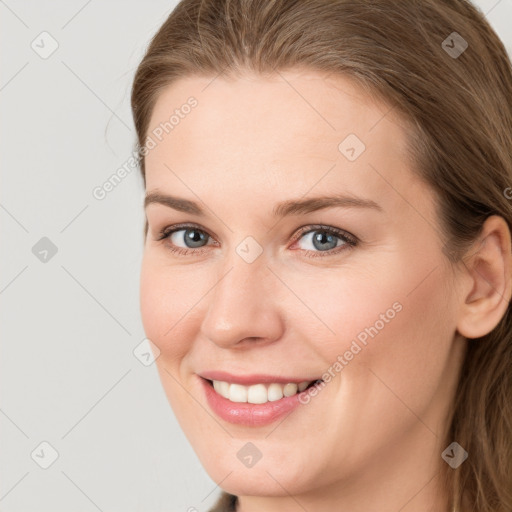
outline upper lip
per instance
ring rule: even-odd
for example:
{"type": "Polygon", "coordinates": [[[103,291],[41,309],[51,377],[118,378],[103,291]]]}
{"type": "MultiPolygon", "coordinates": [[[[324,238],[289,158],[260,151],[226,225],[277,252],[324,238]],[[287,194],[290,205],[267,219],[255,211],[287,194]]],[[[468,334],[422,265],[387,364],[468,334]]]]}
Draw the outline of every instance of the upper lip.
{"type": "Polygon", "coordinates": [[[204,371],[197,374],[201,377],[208,380],[222,381],[230,383],[245,385],[245,386],[261,383],[280,383],[284,384],[293,383],[299,383],[307,381],[309,382],[322,379],[318,378],[307,378],[287,377],[264,374],[254,374],[236,375],[222,371],[204,371]]]}

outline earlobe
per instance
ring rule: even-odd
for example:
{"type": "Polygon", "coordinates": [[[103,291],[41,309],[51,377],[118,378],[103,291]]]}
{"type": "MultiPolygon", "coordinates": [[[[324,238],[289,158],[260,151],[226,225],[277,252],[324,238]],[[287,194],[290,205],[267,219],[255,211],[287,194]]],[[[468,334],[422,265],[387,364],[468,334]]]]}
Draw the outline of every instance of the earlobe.
{"type": "Polygon", "coordinates": [[[509,228],[505,220],[501,216],[493,215],[485,221],[481,234],[473,246],[479,249],[464,260],[465,274],[468,283],[461,296],[460,312],[457,327],[458,332],[466,338],[479,338],[491,332],[498,324],[507,311],[512,293],[512,268],[511,237],[509,228]]]}

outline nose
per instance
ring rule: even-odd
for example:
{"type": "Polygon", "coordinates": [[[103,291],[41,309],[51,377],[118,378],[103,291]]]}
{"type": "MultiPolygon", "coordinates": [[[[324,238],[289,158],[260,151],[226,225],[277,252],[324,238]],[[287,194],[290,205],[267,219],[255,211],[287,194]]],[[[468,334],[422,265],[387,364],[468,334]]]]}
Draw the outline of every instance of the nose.
{"type": "Polygon", "coordinates": [[[218,280],[208,295],[208,308],[200,330],[204,336],[220,347],[225,348],[239,348],[270,343],[282,337],[284,323],[282,314],[278,307],[279,288],[280,282],[267,267],[265,259],[261,258],[249,264],[236,255],[223,269],[223,273],[219,275],[218,280]]]}

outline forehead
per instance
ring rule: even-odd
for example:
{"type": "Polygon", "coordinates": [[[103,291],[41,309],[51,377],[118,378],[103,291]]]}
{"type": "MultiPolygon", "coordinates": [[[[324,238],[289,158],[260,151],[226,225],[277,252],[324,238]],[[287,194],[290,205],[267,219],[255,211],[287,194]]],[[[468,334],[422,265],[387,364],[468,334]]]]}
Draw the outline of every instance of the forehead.
{"type": "Polygon", "coordinates": [[[148,132],[155,144],[146,157],[146,184],[148,190],[168,191],[177,187],[189,196],[183,184],[187,183],[198,197],[208,197],[215,191],[245,200],[241,191],[252,192],[252,196],[278,201],[283,199],[283,189],[289,197],[303,196],[309,192],[319,194],[336,191],[377,199],[386,208],[404,208],[404,199],[396,191],[401,190],[413,200],[415,192],[420,193],[425,188],[412,173],[406,153],[406,130],[400,117],[386,104],[369,97],[352,81],[345,77],[297,71],[280,73],[270,77],[246,76],[241,78],[189,77],[176,82],[161,92],[153,110],[148,132]]]}

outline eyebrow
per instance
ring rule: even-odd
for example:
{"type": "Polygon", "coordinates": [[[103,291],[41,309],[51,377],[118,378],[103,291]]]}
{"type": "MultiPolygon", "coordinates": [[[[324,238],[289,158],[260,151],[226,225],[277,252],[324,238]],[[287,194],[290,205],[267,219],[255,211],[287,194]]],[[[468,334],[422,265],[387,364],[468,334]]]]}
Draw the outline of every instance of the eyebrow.
{"type": "MultiPolygon", "coordinates": [[[[323,209],[335,207],[349,207],[374,209],[381,212],[383,211],[382,207],[377,203],[372,200],[361,198],[356,196],[340,195],[334,195],[330,196],[321,196],[304,199],[293,199],[284,201],[277,204],[274,208],[272,213],[274,217],[283,217],[291,215],[306,214],[323,209]]],[[[196,202],[189,200],[157,192],[150,192],[146,194],[144,202],[144,208],[151,204],[160,204],[181,212],[193,214],[199,216],[206,216],[205,212],[196,202]]]]}

